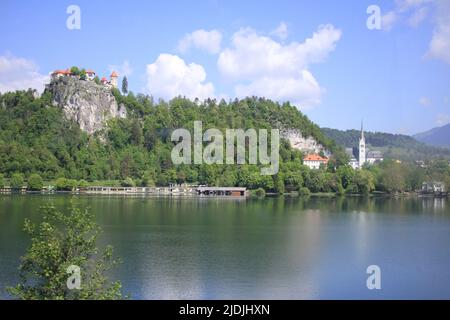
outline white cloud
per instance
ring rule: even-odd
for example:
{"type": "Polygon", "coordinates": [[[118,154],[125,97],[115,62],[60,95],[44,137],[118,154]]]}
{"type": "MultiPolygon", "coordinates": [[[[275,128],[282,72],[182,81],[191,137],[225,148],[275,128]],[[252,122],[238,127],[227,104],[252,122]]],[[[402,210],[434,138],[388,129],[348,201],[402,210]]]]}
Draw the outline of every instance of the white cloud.
{"type": "Polygon", "coordinates": [[[221,48],[222,35],[219,31],[215,30],[208,31],[201,29],[188,34],[179,42],[178,46],[178,50],[183,53],[187,52],[191,47],[206,51],[211,54],[215,54],[219,52],[221,48]]]}
{"type": "Polygon", "coordinates": [[[268,97],[277,101],[291,101],[293,104],[303,108],[307,108],[321,104],[321,95],[324,90],[319,85],[317,81],[311,73],[307,70],[302,70],[298,76],[282,77],[279,78],[266,76],[259,78],[247,85],[240,84],[236,86],[236,95],[239,97],[253,96],[252,95],[268,97]]]}
{"type": "Polygon", "coordinates": [[[271,32],[271,35],[273,35],[277,37],[282,40],[284,40],[287,38],[288,34],[288,28],[286,23],[285,22],[281,22],[277,28],[271,32]]]}
{"type": "Polygon", "coordinates": [[[390,11],[381,17],[381,28],[386,31],[390,31],[393,27],[396,22],[397,22],[398,18],[397,13],[394,11],[390,11]]]}
{"type": "Polygon", "coordinates": [[[167,54],[160,54],[154,63],[147,65],[147,92],[158,98],[170,99],[179,95],[192,99],[198,98],[203,99],[210,97],[214,97],[214,87],[211,82],[205,83],[206,77],[206,72],[202,66],[194,63],[186,64],[184,60],[175,55],[167,54]]]}
{"type": "Polygon", "coordinates": [[[406,11],[411,9],[420,7],[431,2],[433,2],[433,0],[396,0],[396,4],[399,11],[402,12],[406,11]]]}
{"type": "Polygon", "coordinates": [[[431,100],[427,97],[422,97],[419,99],[419,103],[423,106],[427,106],[425,107],[431,106],[431,100]]]}
{"type": "Polygon", "coordinates": [[[442,126],[447,124],[450,123],[450,116],[446,114],[438,114],[436,121],[437,125],[442,126]]]}
{"type": "Polygon", "coordinates": [[[440,0],[436,2],[437,6],[437,13],[435,29],[434,29],[427,56],[438,59],[450,64],[450,1],[446,0],[440,0]]]}
{"type": "Polygon", "coordinates": [[[0,92],[4,93],[8,91],[22,90],[26,90],[30,88],[35,89],[40,92],[42,92],[45,84],[49,81],[49,75],[44,75],[39,72],[39,68],[35,63],[28,59],[15,57],[11,55],[0,56],[0,92]]]}
{"type": "Polygon", "coordinates": [[[122,64],[120,65],[110,65],[109,64],[108,69],[110,72],[114,71],[118,72],[119,76],[129,76],[133,73],[133,69],[130,64],[128,60],[124,60],[122,64]]]}
{"type": "Polygon", "coordinates": [[[428,14],[428,10],[429,11],[427,7],[420,7],[422,8],[418,8],[411,16],[408,21],[408,24],[413,27],[418,27],[422,21],[424,21],[428,14]]]}
{"type": "Polygon", "coordinates": [[[391,30],[396,23],[405,19],[408,25],[412,27],[416,27],[421,23],[429,16],[430,6],[434,6],[432,11],[434,14],[431,20],[434,25],[433,35],[429,45],[428,51],[425,55],[426,57],[433,58],[443,61],[450,65],[450,0],[396,0],[396,6],[394,10],[389,12],[382,17],[382,28],[387,31],[391,30]]]}
{"type": "Polygon", "coordinates": [[[386,31],[390,31],[396,24],[405,20],[408,25],[412,27],[416,27],[423,21],[427,18],[428,14],[428,4],[429,4],[436,0],[395,0],[395,8],[391,11],[382,16],[382,29],[386,31]]]}
{"type": "Polygon", "coordinates": [[[294,42],[285,45],[276,41],[269,37],[257,34],[253,29],[247,28],[241,29],[233,35],[231,48],[224,49],[219,55],[218,64],[219,71],[226,77],[234,81],[238,82],[235,87],[235,94],[241,97],[245,95],[262,95],[280,101],[290,101],[303,108],[311,107],[319,104],[322,90],[314,77],[309,70],[309,66],[314,63],[323,62],[334,49],[341,36],[342,32],[331,25],[320,26],[311,37],[300,43],[294,42]]]}

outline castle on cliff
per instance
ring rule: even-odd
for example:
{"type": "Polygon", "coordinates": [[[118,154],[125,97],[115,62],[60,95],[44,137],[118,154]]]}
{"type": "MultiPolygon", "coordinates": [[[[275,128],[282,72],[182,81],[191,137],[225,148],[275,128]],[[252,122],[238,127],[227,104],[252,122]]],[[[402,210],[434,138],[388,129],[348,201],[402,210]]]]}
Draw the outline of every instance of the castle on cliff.
{"type": "MultiPolygon", "coordinates": [[[[71,69],[68,69],[64,70],[55,70],[51,75],[53,81],[62,77],[68,77],[79,78],[80,80],[80,74],[76,74],[71,71],[71,69]]],[[[116,88],[118,87],[118,75],[116,71],[112,71],[109,81],[106,77],[102,77],[100,81],[101,84],[107,87],[116,88]]],[[[89,69],[85,71],[86,76],[86,80],[90,81],[94,81],[96,77],[96,72],[90,69],[89,69]]]]}

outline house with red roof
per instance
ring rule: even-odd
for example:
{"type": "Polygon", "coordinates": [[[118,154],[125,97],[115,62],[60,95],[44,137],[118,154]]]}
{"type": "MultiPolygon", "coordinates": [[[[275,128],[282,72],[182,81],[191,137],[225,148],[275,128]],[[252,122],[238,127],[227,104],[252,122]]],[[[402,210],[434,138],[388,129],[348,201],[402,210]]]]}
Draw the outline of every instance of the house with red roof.
{"type": "Polygon", "coordinates": [[[89,69],[87,70],[86,71],[86,75],[88,80],[92,80],[91,81],[95,79],[96,75],[95,71],[94,71],[90,69],[89,69]]]}
{"type": "Polygon", "coordinates": [[[115,71],[113,71],[110,76],[110,84],[115,88],[119,87],[118,86],[117,83],[118,75],[115,71]]]}
{"type": "Polygon", "coordinates": [[[329,160],[327,157],[323,157],[317,154],[309,154],[303,158],[303,164],[307,166],[311,169],[319,169],[322,164],[326,166],[329,160]]]}
{"type": "Polygon", "coordinates": [[[51,74],[52,78],[52,79],[56,79],[61,77],[64,76],[70,76],[71,74],[71,73],[69,69],[65,69],[67,70],[56,70],[51,74]]]}

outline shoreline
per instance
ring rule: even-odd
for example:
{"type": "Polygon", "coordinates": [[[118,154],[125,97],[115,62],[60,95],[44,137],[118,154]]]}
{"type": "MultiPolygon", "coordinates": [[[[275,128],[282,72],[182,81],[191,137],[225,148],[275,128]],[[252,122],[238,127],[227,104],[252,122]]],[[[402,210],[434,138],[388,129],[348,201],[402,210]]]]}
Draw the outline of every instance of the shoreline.
{"type": "Polygon", "coordinates": [[[418,192],[412,192],[392,194],[381,192],[376,192],[368,194],[353,194],[319,193],[312,193],[308,195],[301,195],[295,192],[281,194],[271,193],[267,193],[263,196],[256,196],[251,194],[253,190],[248,190],[248,193],[242,196],[222,195],[205,195],[190,191],[184,192],[122,192],[118,191],[112,192],[96,192],[74,191],[1,191],[0,196],[5,195],[74,195],[105,196],[136,196],[154,198],[163,197],[192,198],[225,198],[240,199],[277,198],[281,197],[292,198],[366,198],[442,198],[444,199],[449,198],[449,194],[422,194],[418,192]]]}

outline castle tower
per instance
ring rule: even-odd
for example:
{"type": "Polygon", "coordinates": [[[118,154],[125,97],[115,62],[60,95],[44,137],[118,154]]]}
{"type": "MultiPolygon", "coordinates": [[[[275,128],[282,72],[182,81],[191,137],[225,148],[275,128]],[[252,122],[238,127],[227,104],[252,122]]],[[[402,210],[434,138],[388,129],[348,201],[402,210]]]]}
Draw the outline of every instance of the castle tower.
{"type": "Polygon", "coordinates": [[[118,76],[116,72],[114,71],[113,71],[110,76],[110,84],[115,88],[119,87],[118,86],[117,84],[118,80],[118,76]]]}
{"type": "Polygon", "coordinates": [[[359,140],[359,168],[362,168],[364,164],[366,161],[366,149],[364,133],[363,126],[363,121],[361,124],[361,136],[359,140]]]}

